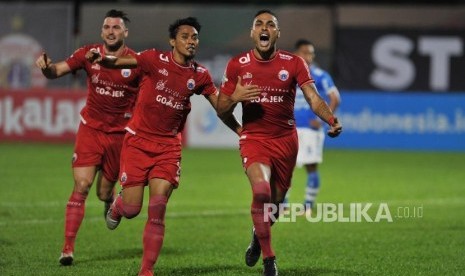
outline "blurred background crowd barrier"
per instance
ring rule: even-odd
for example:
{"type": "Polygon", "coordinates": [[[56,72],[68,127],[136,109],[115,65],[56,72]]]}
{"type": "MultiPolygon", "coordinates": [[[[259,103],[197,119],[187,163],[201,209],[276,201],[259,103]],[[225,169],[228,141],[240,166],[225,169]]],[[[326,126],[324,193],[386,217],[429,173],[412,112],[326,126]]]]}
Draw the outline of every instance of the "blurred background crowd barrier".
{"type": "MultiPolygon", "coordinates": [[[[277,15],[280,23],[281,37],[278,42],[278,47],[291,52],[296,39],[307,38],[315,43],[317,50],[317,64],[330,72],[341,92],[342,102],[338,114],[344,126],[344,134],[338,139],[327,139],[327,147],[338,148],[465,151],[465,79],[462,75],[465,70],[464,46],[465,30],[465,5],[288,5],[176,4],[92,3],[24,2],[14,3],[0,2],[0,141],[72,141],[79,119],[79,110],[85,103],[86,92],[84,71],[49,82],[34,65],[35,59],[45,50],[54,61],[66,59],[79,46],[100,41],[101,24],[105,13],[112,8],[125,10],[131,20],[127,45],[137,51],[152,48],[168,50],[168,25],[179,17],[197,16],[203,26],[200,35],[201,42],[197,60],[209,69],[215,81],[219,86],[227,62],[231,57],[252,48],[249,32],[255,12],[263,8],[272,9],[277,15]]],[[[237,138],[219,121],[210,105],[200,97],[192,97],[193,107],[185,134],[186,147],[238,147],[237,138]]]]}

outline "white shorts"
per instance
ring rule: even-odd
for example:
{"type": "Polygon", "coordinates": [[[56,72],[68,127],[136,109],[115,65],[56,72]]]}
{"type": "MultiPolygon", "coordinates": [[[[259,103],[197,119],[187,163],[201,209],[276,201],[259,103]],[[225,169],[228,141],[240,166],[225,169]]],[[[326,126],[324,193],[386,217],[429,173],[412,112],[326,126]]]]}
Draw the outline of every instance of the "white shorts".
{"type": "Polygon", "coordinates": [[[299,148],[297,158],[297,166],[301,167],[304,165],[309,164],[322,163],[323,159],[323,148],[325,136],[324,134],[323,127],[319,130],[315,130],[308,128],[297,128],[298,139],[299,143],[299,148]]]}

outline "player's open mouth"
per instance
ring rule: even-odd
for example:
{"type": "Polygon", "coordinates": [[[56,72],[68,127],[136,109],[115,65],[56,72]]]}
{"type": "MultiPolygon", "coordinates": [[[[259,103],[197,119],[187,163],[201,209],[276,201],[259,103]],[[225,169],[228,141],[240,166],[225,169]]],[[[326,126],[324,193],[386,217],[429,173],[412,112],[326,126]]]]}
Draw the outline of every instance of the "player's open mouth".
{"type": "Polygon", "coordinates": [[[260,45],[263,47],[264,47],[268,46],[269,42],[269,35],[264,33],[259,35],[261,36],[259,37],[260,41],[260,45]]]}

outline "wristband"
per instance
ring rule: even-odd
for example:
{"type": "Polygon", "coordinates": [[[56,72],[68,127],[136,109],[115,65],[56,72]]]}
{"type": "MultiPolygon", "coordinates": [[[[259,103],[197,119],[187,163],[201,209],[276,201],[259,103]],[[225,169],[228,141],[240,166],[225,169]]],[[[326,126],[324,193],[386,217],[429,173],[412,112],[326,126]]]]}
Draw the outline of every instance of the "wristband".
{"type": "Polygon", "coordinates": [[[330,126],[334,126],[337,120],[336,117],[332,116],[328,119],[328,123],[330,126]]]}

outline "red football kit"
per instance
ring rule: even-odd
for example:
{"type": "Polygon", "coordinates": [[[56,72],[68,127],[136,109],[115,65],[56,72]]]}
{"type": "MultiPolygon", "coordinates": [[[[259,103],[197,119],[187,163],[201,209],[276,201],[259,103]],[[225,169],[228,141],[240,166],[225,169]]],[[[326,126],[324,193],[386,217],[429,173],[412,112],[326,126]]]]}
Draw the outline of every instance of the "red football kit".
{"type": "Polygon", "coordinates": [[[238,77],[242,77],[242,84],[258,85],[262,92],[259,99],[241,103],[243,111],[242,121],[243,125],[240,141],[240,149],[245,169],[251,164],[255,162],[265,163],[273,169],[271,179],[275,179],[277,186],[285,190],[289,189],[298,150],[298,144],[293,113],[296,89],[296,85],[302,86],[313,82],[307,66],[302,58],[288,52],[279,50],[272,59],[264,61],[256,58],[253,50],[232,58],[228,63],[223,82],[221,92],[229,96],[234,92],[238,77]]]}
{"type": "Polygon", "coordinates": [[[191,109],[190,97],[194,94],[208,96],[217,92],[209,73],[205,68],[195,63],[184,66],[175,62],[171,52],[164,52],[152,49],[136,54],[138,68],[142,70],[144,74],[140,87],[139,94],[133,117],[126,128],[127,132],[122,151],[120,180],[123,187],[138,185],[146,185],[148,180],[152,178],[162,178],[177,186],[179,181],[181,154],[181,133],[183,129],[188,115],[191,109]]]}
{"type": "MultiPolygon", "coordinates": [[[[124,136],[124,128],[132,115],[133,109],[137,96],[138,88],[142,75],[140,69],[108,69],[97,64],[91,64],[86,59],[84,54],[91,49],[97,49],[100,53],[105,54],[105,49],[103,43],[83,46],[76,51],[65,61],[73,72],[82,69],[86,71],[88,92],[85,106],[81,112],[81,123],[78,129],[72,167],[100,166],[105,177],[110,181],[116,181],[118,178],[120,153],[124,136]]],[[[134,51],[125,46],[122,55],[135,55],[134,51]]]]}

